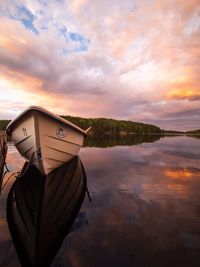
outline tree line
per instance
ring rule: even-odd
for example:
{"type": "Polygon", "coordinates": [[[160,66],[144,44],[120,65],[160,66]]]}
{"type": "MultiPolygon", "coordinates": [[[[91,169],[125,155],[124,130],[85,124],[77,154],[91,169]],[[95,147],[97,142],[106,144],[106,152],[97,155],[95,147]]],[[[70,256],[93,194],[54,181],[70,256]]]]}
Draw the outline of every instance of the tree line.
{"type": "Polygon", "coordinates": [[[60,116],[63,118],[75,124],[81,128],[86,130],[88,128],[92,126],[92,132],[94,135],[98,134],[108,134],[113,135],[122,133],[160,133],[163,131],[158,127],[153,125],[145,124],[140,122],[136,122],[123,120],[117,120],[109,118],[85,118],[70,116],[60,116]]]}
{"type": "Polygon", "coordinates": [[[11,120],[0,120],[0,130],[4,131],[6,128],[10,121],[11,120]]]}
{"type": "MultiPolygon", "coordinates": [[[[111,135],[123,133],[160,133],[163,131],[158,127],[153,125],[145,124],[140,122],[136,122],[123,120],[118,120],[107,118],[84,118],[72,116],[68,116],[62,115],[61,117],[73,123],[81,128],[86,130],[88,128],[92,126],[92,132],[94,135],[105,134],[109,134],[111,135]]],[[[11,120],[0,120],[0,130],[5,130],[10,121],[11,120]]]]}
{"type": "Polygon", "coordinates": [[[186,134],[193,134],[196,135],[194,134],[200,135],[200,129],[195,130],[187,131],[186,134]]]}

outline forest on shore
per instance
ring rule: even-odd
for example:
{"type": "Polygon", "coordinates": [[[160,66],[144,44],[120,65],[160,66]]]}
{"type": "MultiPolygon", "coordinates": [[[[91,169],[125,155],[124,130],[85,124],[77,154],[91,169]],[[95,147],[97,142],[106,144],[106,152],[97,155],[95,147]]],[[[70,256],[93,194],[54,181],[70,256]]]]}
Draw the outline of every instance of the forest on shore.
{"type": "MultiPolygon", "coordinates": [[[[63,114],[62,118],[66,119],[71,122],[83,129],[85,130],[90,127],[92,126],[92,133],[95,135],[108,134],[112,135],[115,134],[136,133],[160,133],[163,131],[158,127],[153,125],[145,124],[140,122],[136,122],[123,120],[118,120],[107,118],[85,118],[70,116],[64,116],[63,114]]],[[[0,120],[0,130],[5,130],[10,121],[11,120],[0,120]]]]}
{"type": "Polygon", "coordinates": [[[117,134],[134,133],[132,134],[139,133],[160,133],[163,131],[158,127],[153,125],[145,124],[140,122],[136,122],[123,120],[117,120],[109,118],[84,118],[69,116],[60,116],[62,117],[73,123],[81,128],[86,130],[88,128],[92,126],[92,132],[94,135],[98,134],[104,134],[113,135],[117,134]]]}
{"type": "Polygon", "coordinates": [[[187,131],[186,134],[193,135],[200,135],[200,129],[196,129],[198,130],[187,131]]]}
{"type": "MultiPolygon", "coordinates": [[[[85,130],[90,127],[92,126],[92,129],[90,133],[92,135],[114,135],[118,134],[122,135],[129,134],[139,134],[144,133],[174,135],[178,134],[199,135],[200,133],[200,129],[191,131],[184,132],[178,131],[168,130],[164,130],[154,125],[147,124],[140,122],[136,122],[128,120],[118,120],[110,118],[83,118],[74,116],[70,116],[62,115],[61,117],[73,123],[81,128],[85,130]]],[[[5,131],[6,128],[10,121],[11,120],[0,120],[0,130],[5,131]]]]}

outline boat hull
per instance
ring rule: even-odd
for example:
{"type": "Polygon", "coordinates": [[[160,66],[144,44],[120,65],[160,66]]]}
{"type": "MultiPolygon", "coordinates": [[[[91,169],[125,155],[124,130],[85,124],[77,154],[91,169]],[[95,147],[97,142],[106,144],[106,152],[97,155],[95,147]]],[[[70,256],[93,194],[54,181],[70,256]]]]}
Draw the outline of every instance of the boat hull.
{"type": "Polygon", "coordinates": [[[32,160],[33,163],[43,174],[48,175],[51,171],[60,166],[65,162],[70,161],[73,157],[77,156],[83,144],[84,138],[83,134],[72,127],[52,118],[46,114],[33,110],[25,115],[14,128],[11,133],[14,144],[19,152],[23,157],[29,161],[32,160]]]}
{"type": "Polygon", "coordinates": [[[10,231],[16,250],[17,254],[22,266],[39,267],[46,266],[50,266],[63,241],[76,217],[83,201],[86,189],[86,178],[83,166],[79,158],[75,157],[69,162],[64,164],[46,176],[42,175],[34,165],[26,166],[22,172],[21,176],[15,181],[9,193],[7,201],[7,219],[10,231]]]}

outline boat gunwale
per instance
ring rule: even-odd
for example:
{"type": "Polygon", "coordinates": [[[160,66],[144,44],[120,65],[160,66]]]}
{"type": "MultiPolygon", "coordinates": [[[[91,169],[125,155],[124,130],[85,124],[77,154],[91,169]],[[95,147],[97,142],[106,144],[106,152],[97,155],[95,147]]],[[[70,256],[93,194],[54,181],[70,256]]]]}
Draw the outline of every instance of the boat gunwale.
{"type": "Polygon", "coordinates": [[[7,135],[11,135],[12,130],[19,124],[20,119],[21,119],[25,116],[32,112],[34,113],[35,111],[39,112],[44,115],[62,123],[65,125],[69,126],[79,132],[85,136],[87,135],[87,132],[82,129],[74,124],[56,115],[45,109],[38,106],[31,106],[28,108],[20,114],[13,120],[9,123],[6,129],[6,133],[7,135]]]}

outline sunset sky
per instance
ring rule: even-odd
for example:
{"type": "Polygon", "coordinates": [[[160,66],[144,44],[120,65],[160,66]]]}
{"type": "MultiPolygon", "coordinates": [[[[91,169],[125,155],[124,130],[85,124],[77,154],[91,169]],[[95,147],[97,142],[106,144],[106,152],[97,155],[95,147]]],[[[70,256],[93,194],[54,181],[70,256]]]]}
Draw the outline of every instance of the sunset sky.
{"type": "Polygon", "coordinates": [[[185,130],[200,128],[200,0],[165,0],[161,1],[145,0],[132,1],[124,0],[57,0],[51,1],[37,0],[0,0],[0,118],[7,119],[12,119],[30,105],[40,105],[58,114],[73,115],[84,117],[110,117],[118,119],[126,119],[154,124],[166,129],[185,130]]]}

